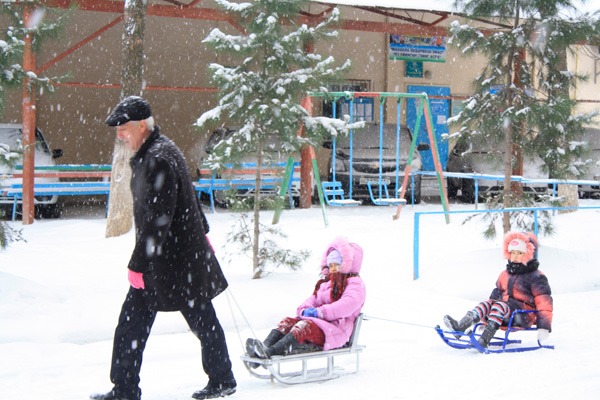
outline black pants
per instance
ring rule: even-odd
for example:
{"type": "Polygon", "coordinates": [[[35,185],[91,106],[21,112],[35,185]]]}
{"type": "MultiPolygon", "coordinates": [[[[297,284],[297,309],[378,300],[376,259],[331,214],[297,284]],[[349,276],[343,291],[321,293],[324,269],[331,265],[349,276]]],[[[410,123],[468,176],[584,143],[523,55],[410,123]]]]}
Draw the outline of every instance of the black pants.
{"type": "MultiPolygon", "coordinates": [[[[144,349],[157,313],[148,307],[143,298],[143,291],[131,287],[123,304],[114,338],[110,377],[113,384],[115,392],[126,398],[138,399],[142,396],[139,384],[140,380],[139,376],[144,349]]],[[[234,377],[223,330],[217,318],[213,305],[209,302],[201,305],[197,308],[181,310],[182,314],[191,330],[200,341],[202,353],[202,362],[204,371],[211,381],[218,383],[235,383],[234,377]]]]}

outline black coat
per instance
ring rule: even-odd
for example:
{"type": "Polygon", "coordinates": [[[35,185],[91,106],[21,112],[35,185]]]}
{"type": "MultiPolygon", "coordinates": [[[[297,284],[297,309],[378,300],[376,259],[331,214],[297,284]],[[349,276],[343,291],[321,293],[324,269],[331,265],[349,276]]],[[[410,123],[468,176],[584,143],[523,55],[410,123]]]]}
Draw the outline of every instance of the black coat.
{"type": "Polygon", "coordinates": [[[131,271],[142,272],[145,286],[144,295],[148,306],[159,311],[173,311],[197,307],[211,300],[227,288],[227,282],[206,236],[209,229],[206,219],[200,207],[183,154],[172,141],[158,133],[160,128],[156,127],[130,161],[132,170],[131,187],[134,204],[134,216],[136,231],[136,243],[128,267],[131,271]]]}

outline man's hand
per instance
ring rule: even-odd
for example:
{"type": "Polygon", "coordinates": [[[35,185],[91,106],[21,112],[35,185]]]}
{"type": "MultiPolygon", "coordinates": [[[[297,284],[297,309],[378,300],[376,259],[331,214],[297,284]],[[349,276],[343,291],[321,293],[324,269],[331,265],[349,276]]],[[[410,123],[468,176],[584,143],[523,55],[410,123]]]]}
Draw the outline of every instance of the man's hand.
{"type": "Polygon", "coordinates": [[[145,289],[145,287],[143,277],[143,273],[137,272],[130,270],[128,270],[128,279],[132,287],[136,289],[145,289]]]}

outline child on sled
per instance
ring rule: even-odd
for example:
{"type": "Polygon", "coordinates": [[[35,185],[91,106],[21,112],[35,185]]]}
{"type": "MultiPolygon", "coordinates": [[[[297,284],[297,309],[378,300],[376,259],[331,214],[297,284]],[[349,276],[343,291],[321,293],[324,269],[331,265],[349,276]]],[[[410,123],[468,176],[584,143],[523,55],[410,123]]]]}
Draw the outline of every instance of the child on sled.
{"type": "MultiPolygon", "coordinates": [[[[265,359],[275,355],[284,355],[300,352],[309,344],[324,350],[334,349],[343,346],[349,339],[353,331],[354,323],[364,304],[366,296],[365,284],[359,275],[363,256],[362,248],[355,243],[351,243],[344,238],[338,237],[328,246],[322,258],[321,267],[321,276],[311,296],[297,307],[296,316],[284,318],[268,335],[263,342],[253,338],[246,339],[246,353],[253,357],[265,359]]],[[[251,366],[257,367],[258,363],[251,366]]]]}
{"type": "Polygon", "coordinates": [[[513,321],[513,326],[529,328],[536,323],[539,343],[547,340],[550,332],[553,313],[553,300],[551,296],[551,290],[546,276],[538,269],[539,263],[537,259],[538,243],[537,238],[533,233],[515,232],[510,232],[504,237],[503,248],[503,257],[509,261],[506,268],[500,275],[496,283],[496,288],[492,291],[489,300],[481,302],[473,309],[467,312],[461,320],[457,321],[448,315],[444,316],[444,323],[450,329],[457,332],[464,332],[473,325],[480,321],[487,321],[485,328],[477,342],[486,349],[495,333],[503,323],[508,324],[512,312],[516,310],[536,310],[538,314],[530,313],[517,314],[513,321]]]}

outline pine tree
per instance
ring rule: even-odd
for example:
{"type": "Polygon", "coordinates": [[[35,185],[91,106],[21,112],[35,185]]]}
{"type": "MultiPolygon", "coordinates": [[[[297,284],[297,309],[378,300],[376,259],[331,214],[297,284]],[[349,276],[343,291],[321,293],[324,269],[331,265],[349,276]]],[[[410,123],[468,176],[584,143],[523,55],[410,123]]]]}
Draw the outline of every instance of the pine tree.
{"type": "MultiPolygon", "coordinates": [[[[46,39],[59,37],[61,30],[72,10],[71,8],[65,12],[57,12],[39,5],[32,19],[32,26],[25,27],[23,20],[23,4],[3,2],[0,6],[0,14],[9,24],[2,33],[0,40],[0,115],[3,108],[6,89],[11,88],[22,87],[25,77],[29,78],[30,90],[53,91],[52,82],[59,82],[63,77],[39,77],[32,71],[26,71],[23,67],[23,54],[25,43],[24,38],[26,34],[33,33],[32,49],[37,52],[46,39]]],[[[5,248],[11,241],[22,240],[20,231],[14,229],[0,220],[0,249],[5,248]]],[[[22,156],[18,149],[11,149],[0,143],[0,165],[11,168],[22,156]]]]}
{"type": "Polygon", "coordinates": [[[313,27],[298,23],[302,9],[308,5],[308,0],[257,0],[251,3],[232,3],[225,0],[217,0],[218,6],[231,15],[244,35],[229,35],[216,28],[203,41],[218,53],[239,61],[238,65],[230,67],[214,63],[209,66],[213,82],[218,88],[219,103],[216,107],[204,113],[196,123],[201,127],[217,122],[234,124],[240,127],[228,140],[217,145],[207,161],[214,170],[222,168],[228,163],[237,163],[244,155],[253,154],[257,157],[256,188],[253,209],[253,276],[258,279],[264,271],[265,259],[261,259],[259,214],[260,206],[260,170],[263,163],[267,164],[271,161],[264,147],[268,143],[280,143],[280,151],[286,155],[299,151],[302,146],[318,144],[325,135],[337,135],[339,131],[346,132],[350,127],[347,121],[320,117],[312,117],[301,105],[302,98],[310,91],[323,91],[324,82],[335,80],[349,68],[350,62],[346,61],[342,66],[335,66],[333,57],[324,57],[307,51],[307,46],[318,40],[335,37],[338,33],[326,29],[339,18],[339,10],[334,8],[330,17],[313,27]],[[304,135],[296,135],[302,126],[304,135]]]}
{"type": "MultiPolygon", "coordinates": [[[[563,11],[575,9],[570,0],[457,0],[454,6],[472,20],[492,19],[504,27],[486,34],[477,28],[453,22],[450,29],[451,33],[450,43],[458,48],[465,55],[484,54],[488,62],[474,82],[474,93],[466,103],[465,109],[451,122],[460,126],[459,135],[473,142],[486,143],[486,148],[501,149],[504,156],[505,174],[504,191],[501,197],[487,204],[501,204],[503,208],[517,207],[531,203],[531,199],[524,198],[521,184],[510,184],[510,176],[514,171],[522,173],[522,154],[537,155],[543,160],[553,178],[578,177],[582,172],[573,163],[585,151],[580,141],[585,124],[590,122],[593,114],[577,114],[575,100],[570,98],[570,90],[574,87],[575,79],[582,80],[586,78],[566,70],[566,55],[575,43],[590,42],[598,35],[597,20],[590,14],[565,19],[563,11]]],[[[504,232],[511,230],[510,213],[505,213],[503,220],[504,232]]],[[[518,228],[527,229],[526,219],[518,217],[518,228]]],[[[552,228],[550,223],[546,227],[551,234],[552,228]]]]}

